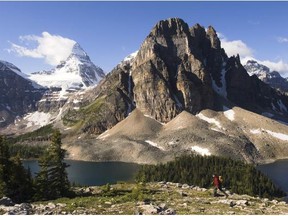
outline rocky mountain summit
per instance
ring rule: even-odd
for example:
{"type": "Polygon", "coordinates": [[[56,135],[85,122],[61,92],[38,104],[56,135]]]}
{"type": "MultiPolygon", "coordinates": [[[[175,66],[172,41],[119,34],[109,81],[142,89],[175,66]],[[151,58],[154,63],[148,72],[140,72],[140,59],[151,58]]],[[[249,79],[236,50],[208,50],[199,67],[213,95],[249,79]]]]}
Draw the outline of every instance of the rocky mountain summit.
{"type": "Polygon", "coordinates": [[[47,202],[29,203],[15,204],[7,198],[0,200],[0,214],[14,214],[28,215],[32,214],[43,215],[67,215],[65,214],[74,215],[100,215],[104,214],[115,215],[119,215],[123,214],[128,215],[134,214],[155,215],[178,215],[185,214],[226,215],[241,214],[254,215],[258,214],[263,215],[270,215],[275,214],[280,215],[288,213],[288,206],[286,202],[279,200],[270,200],[246,195],[230,194],[228,198],[224,198],[224,196],[212,197],[213,189],[200,188],[196,186],[184,184],[168,182],[160,182],[156,183],[148,183],[144,185],[128,184],[129,183],[121,184],[111,185],[109,191],[105,191],[103,187],[97,187],[77,188],[78,197],[70,199],[64,198],[47,202]],[[115,193],[118,196],[110,196],[115,193]]]}
{"type": "Polygon", "coordinates": [[[258,62],[253,60],[249,60],[244,66],[250,76],[255,75],[261,80],[269,85],[275,89],[277,89],[283,92],[284,92],[288,93],[288,78],[284,78],[276,71],[272,71],[267,67],[263,65],[258,63],[258,62]]]}

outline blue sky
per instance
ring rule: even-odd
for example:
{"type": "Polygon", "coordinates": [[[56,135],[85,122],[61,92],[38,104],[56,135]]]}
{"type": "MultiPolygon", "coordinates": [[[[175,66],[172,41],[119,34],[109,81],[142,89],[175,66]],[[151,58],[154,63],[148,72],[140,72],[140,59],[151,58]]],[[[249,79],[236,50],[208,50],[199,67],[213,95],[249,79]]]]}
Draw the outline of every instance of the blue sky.
{"type": "Polygon", "coordinates": [[[28,73],[40,70],[53,68],[60,54],[57,50],[49,50],[48,44],[53,40],[64,39],[77,41],[88,54],[93,62],[108,72],[127,55],[137,50],[154,25],[160,20],[175,17],[181,18],[191,26],[197,23],[205,27],[212,25],[220,35],[223,46],[228,50],[228,54],[240,53],[242,59],[253,58],[268,66],[278,70],[287,78],[288,74],[288,2],[0,2],[0,12],[1,16],[0,23],[1,28],[0,41],[0,59],[11,62],[20,68],[23,72],[28,73]],[[48,32],[49,39],[45,38],[43,32],[48,32]],[[56,60],[52,62],[53,54],[56,60]]]}

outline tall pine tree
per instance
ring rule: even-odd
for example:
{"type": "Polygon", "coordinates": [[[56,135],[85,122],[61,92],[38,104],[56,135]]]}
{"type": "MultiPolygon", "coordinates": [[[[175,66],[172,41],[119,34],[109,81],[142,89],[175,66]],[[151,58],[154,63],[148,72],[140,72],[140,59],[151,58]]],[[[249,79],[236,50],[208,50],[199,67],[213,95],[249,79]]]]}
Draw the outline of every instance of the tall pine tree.
{"type": "Polygon", "coordinates": [[[52,199],[69,195],[70,185],[67,174],[66,169],[68,166],[64,161],[65,154],[65,150],[61,148],[62,143],[61,140],[61,134],[59,130],[55,130],[52,136],[51,143],[47,150],[39,162],[40,167],[40,171],[36,177],[36,190],[37,188],[35,199],[52,199]]]}
{"type": "Polygon", "coordinates": [[[10,186],[10,196],[13,200],[14,202],[18,203],[26,201],[30,201],[34,192],[33,187],[32,177],[30,172],[24,168],[20,159],[19,155],[16,156],[11,158],[11,169],[12,173],[10,175],[9,188],[10,186]]]}
{"type": "Polygon", "coordinates": [[[10,163],[9,158],[10,158],[8,146],[4,137],[0,136],[0,196],[4,196],[5,195],[7,196],[8,191],[7,184],[9,181],[9,174],[10,163]]]}
{"type": "Polygon", "coordinates": [[[21,161],[19,155],[13,158],[10,157],[8,145],[4,137],[0,136],[0,196],[7,196],[11,198],[14,202],[18,202],[29,201],[33,194],[32,181],[31,177],[28,172],[23,166],[21,161]]]}

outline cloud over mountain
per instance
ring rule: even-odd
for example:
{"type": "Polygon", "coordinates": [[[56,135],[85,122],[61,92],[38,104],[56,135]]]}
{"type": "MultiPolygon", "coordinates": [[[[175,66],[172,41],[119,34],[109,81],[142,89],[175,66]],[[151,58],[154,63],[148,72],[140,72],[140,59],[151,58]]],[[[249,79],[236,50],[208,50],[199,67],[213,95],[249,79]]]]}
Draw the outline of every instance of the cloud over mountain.
{"type": "Polygon", "coordinates": [[[219,33],[216,34],[218,34],[221,41],[221,45],[225,50],[228,56],[231,56],[239,54],[241,58],[244,58],[248,56],[253,56],[253,52],[252,48],[251,48],[241,40],[233,40],[231,41],[226,38],[223,34],[219,33]]]}
{"type": "Polygon", "coordinates": [[[13,52],[23,57],[40,58],[44,58],[45,62],[53,66],[57,65],[68,57],[73,47],[76,42],[68,38],[63,37],[59,35],[53,35],[47,32],[42,32],[41,36],[33,35],[27,35],[19,37],[20,43],[25,45],[20,45],[10,42],[11,46],[8,52],[13,52]]]}
{"type": "MultiPolygon", "coordinates": [[[[254,60],[268,67],[272,70],[277,71],[284,77],[288,77],[288,63],[281,59],[277,61],[265,60],[260,60],[255,58],[253,53],[253,49],[246,44],[246,43],[241,40],[228,40],[223,34],[219,33],[216,34],[218,34],[221,41],[221,45],[225,50],[228,56],[231,56],[239,54],[241,58],[241,62],[242,64],[246,64],[248,60],[254,60]]],[[[278,41],[284,43],[284,42],[288,42],[288,38],[278,38],[278,41]]]]}

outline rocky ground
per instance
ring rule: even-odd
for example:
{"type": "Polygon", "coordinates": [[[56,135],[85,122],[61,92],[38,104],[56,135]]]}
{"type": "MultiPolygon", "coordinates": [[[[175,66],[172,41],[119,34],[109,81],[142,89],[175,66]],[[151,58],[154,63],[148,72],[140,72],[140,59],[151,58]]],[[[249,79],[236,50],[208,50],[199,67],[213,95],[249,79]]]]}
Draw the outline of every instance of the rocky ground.
{"type": "Polygon", "coordinates": [[[44,202],[15,204],[7,198],[0,199],[0,214],[17,214],[25,215],[29,214],[48,215],[61,215],[68,214],[77,215],[88,214],[109,215],[152,214],[205,214],[224,215],[235,214],[240,215],[244,214],[251,215],[262,214],[273,215],[288,214],[288,205],[283,200],[273,200],[263,199],[246,195],[233,194],[229,193],[229,197],[221,196],[221,194],[217,197],[212,197],[212,189],[201,188],[194,186],[190,186],[186,184],[160,182],[156,183],[141,184],[119,183],[115,185],[109,185],[98,187],[75,188],[78,197],[72,198],[65,198],[44,202]]]}

